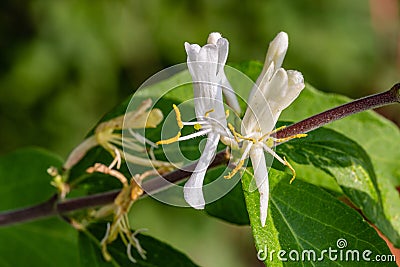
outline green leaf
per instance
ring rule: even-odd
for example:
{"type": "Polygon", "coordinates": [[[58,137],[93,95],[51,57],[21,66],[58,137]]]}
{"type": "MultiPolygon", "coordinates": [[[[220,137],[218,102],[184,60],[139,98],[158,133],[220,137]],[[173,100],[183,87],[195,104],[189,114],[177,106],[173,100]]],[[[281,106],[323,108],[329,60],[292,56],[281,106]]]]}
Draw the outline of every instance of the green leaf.
{"type": "MultiPolygon", "coordinates": [[[[301,266],[361,266],[376,266],[375,261],[367,262],[362,259],[362,253],[366,250],[372,250],[371,259],[377,255],[392,255],[385,242],[377,233],[358,213],[318,187],[299,180],[290,185],[289,181],[291,176],[283,172],[272,169],[269,174],[270,194],[267,223],[265,227],[261,226],[259,214],[259,195],[257,191],[253,192],[248,191],[253,175],[249,172],[245,173],[242,180],[246,202],[258,254],[267,266],[299,266],[301,261],[296,259],[296,250],[301,259],[303,252],[306,260],[301,266]],[[348,250],[357,250],[361,261],[346,261],[346,254],[348,250]],[[337,251],[331,255],[337,255],[338,259],[331,261],[327,252],[322,255],[322,250],[329,250],[329,248],[337,251]],[[287,261],[280,260],[277,255],[281,249],[287,252],[283,256],[287,261]],[[337,243],[339,239],[346,240],[347,246],[343,247],[338,247],[337,243]],[[313,252],[315,252],[315,260],[313,261],[313,252]]],[[[395,262],[386,262],[384,266],[396,266],[395,262]]]]}
{"type": "MultiPolygon", "coordinates": [[[[240,225],[249,225],[250,223],[248,215],[245,204],[243,190],[242,185],[239,181],[229,192],[221,198],[216,201],[210,203],[206,205],[205,210],[209,215],[219,218],[228,222],[240,225]]],[[[212,182],[216,178],[221,176],[226,171],[226,167],[218,167],[208,171],[205,178],[205,184],[212,182]]]]}
{"type": "MultiPolygon", "coordinates": [[[[378,226],[391,240],[395,244],[399,247],[400,220],[397,220],[400,208],[399,196],[395,188],[400,182],[400,171],[398,167],[398,161],[400,157],[400,143],[396,142],[400,137],[400,132],[394,125],[373,112],[362,112],[326,126],[348,137],[357,143],[366,154],[353,154],[348,150],[351,159],[369,163],[362,165],[356,175],[361,176],[368,176],[368,183],[364,183],[355,189],[344,191],[366,214],[371,221],[376,222],[378,226]],[[368,192],[365,196],[355,195],[351,192],[368,192]],[[372,199],[364,204],[362,200],[367,198],[372,199]],[[365,184],[368,188],[362,188],[365,184]]],[[[189,74],[185,70],[158,83],[152,84],[136,92],[133,102],[137,104],[147,98],[152,98],[158,108],[162,110],[165,116],[172,112],[172,119],[168,125],[174,125],[174,116],[171,107],[173,103],[177,104],[185,102],[188,112],[193,113],[193,104],[189,101],[193,95],[189,74]]],[[[298,121],[330,108],[349,101],[349,99],[337,95],[321,93],[307,85],[296,101],[282,113],[281,120],[298,121]]],[[[247,62],[233,65],[252,79],[247,78],[227,67],[226,72],[235,90],[245,100],[251,88],[251,81],[256,79],[262,68],[262,64],[258,62],[247,62]]],[[[329,175],[326,168],[322,171],[314,166],[322,166],[317,162],[312,165],[304,165],[294,164],[299,178],[338,192],[342,192],[336,181],[329,175]]],[[[237,211],[230,203],[233,198],[242,197],[235,193],[231,193],[208,209],[212,215],[222,218],[228,221],[241,224],[245,222],[243,215],[237,216],[237,214],[243,214],[243,207],[238,204],[237,211]]],[[[179,143],[178,147],[187,158],[193,159],[198,157],[201,138],[179,143]]],[[[104,159],[98,151],[93,153],[90,160],[84,159],[81,168],[77,171],[78,175],[84,174],[85,169],[97,161],[109,163],[110,158],[104,159]]],[[[121,115],[125,112],[130,100],[128,99],[104,117],[102,121],[121,115]]],[[[336,171],[336,179],[341,180],[342,186],[352,182],[352,186],[358,186],[348,175],[352,167],[346,168],[346,177],[336,171]]],[[[146,130],[146,137],[157,142],[161,137],[161,126],[156,129],[146,130]]],[[[165,151],[155,150],[154,154],[160,159],[166,159],[164,151],[176,155],[173,150],[168,147],[165,151]]],[[[166,127],[172,128],[171,136],[176,133],[178,127],[166,127]]],[[[245,101],[240,101],[241,107],[245,110],[245,101]]],[[[96,191],[97,185],[93,185],[92,190],[96,191]]],[[[329,174],[333,174],[333,170],[329,170],[329,174]]],[[[184,129],[184,134],[189,129],[184,129]]],[[[184,111],[185,117],[188,113],[184,111]]]]}
{"type": "Polygon", "coordinates": [[[55,188],[50,185],[52,178],[47,172],[47,169],[52,166],[59,168],[61,165],[61,160],[58,156],[54,155],[47,151],[37,148],[28,148],[24,149],[21,149],[0,158],[0,195],[2,196],[2,200],[0,203],[0,210],[19,208],[23,206],[30,205],[46,200],[56,193],[55,188]]]}
{"type": "Polygon", "coordinates": [[[0,266],[30,266],[34,267],[51,266],[77,266],[78,262],[77,247],[77,235],[75,230],[66,223],[54,218],[4,228],[0,228],[0,266]]]}
{"type": "Polygon", "coordinates": [[[278,147],[277,151],[282,153],[297,163],[304,165],[311,165],[324,171],[334,177],[346,195],[356,206],[360,208],[365,216],[369,219],[387,236],[392,240],[399,240],[399,234],[393,227],[390,222],[385,216],[383,208],[383,204],[379,189],[377,185],[374,169],[369,157],[366,153],[357,143],[330,129],[321,128],[308,134],[307,138],[293,140],[278,147]]]}
{"type": "MultiPolygon", "coordinates": [[[[366,212],[366,216],[372,221],[376,223],[379,228],[396,246],[400,247],[400,220],[398,220],[400,208],[400,199],[396,188],[400,183],[400,171],[398,164],[400,157],[400,131],[396,125],[372,111],[366,111],[326,125],[326,127],[334,130],[355,141],[365,152],[359,160],[364,162],[371,162],[361,168],[367,173],[359,170],[356,175],[364,177],[369,176],[367,183],[357,184],[356,181],[349,179],[350,175],[342,176],[336,172],[336,178],[343,187],[351,183],[355,190],[345,190],[345,194],[361,208],[366,212]],[[367,191],[371,195],[367,196],[355,195],[354,192],[365,192],[365,186],[370,187],[367,191]],[[370,206],[372,202],[363,203],[361,199],[375,199],[376,205],[370,206]],[[369,160],[365,161],[368,156],[369,160]]],[[[299,97],[282,113],[280,120],[300,121],[308,117],[350,101],[352,100],[343,96],[319,92],[308,84],[299,97]]],[[[341,191],[336,182],[325,172],[321,171],[310,165],[294,165],[299,178],[304,179],[317,185],[325,187],[331,190],[341,191]]],[[[235,65],[254,80],[262,70],[262,64],[254,61],[235,65]]],[[[357,161],[358,155],[352,154],[351,149],[347,149],[345,153],[349,153],[352,159],[357,161]]],[[[352,168],[347,168],[346,172],[350,172],[352,168]]],[[[315,165],[322,166],[316,161],[315,165]]],[[[245,91],[240,93],[244,95],[245,91]]],[[[287,144],[291,145],[292,141],[287,144]]]]}
{"type": "MultiPolygon", "coordinates": [[[[77,254],[76,245],[77,238],[75,230],[67,224],[59,220],[53,218],[25,224],[0,228],[0,266],[77,266],[77,254]]],[[[20,208],[24,206],[32,205],[46,200],[57,191],[50,184],[51,178],[47,173],[47,168],[51,166],[60,167],[61,163],[60,158],[42,149],[32,148],[19,150],[0,158],[0,193],[2,200],[0,203],[1,210],[20,208]]]]}
{"type": "MultiPolygon", "coordinates": [[[[338,132],[355,141],[366,153],[370,158],[376,177],[376,181],[380,194],[384,212],[385,219],[391,223],[392,227],[396,234],[388,232],[386,227],[379,229],[398,247],[400,247],[400,220],[398,220],[400,208],[400,198],[396,188],[400,183],[400,171],[398,164],[400,157],[400,132],[397,126],[372,111],[368,111],[353,115],[325,126],[338,132]]],[[[322,93],[307,85],[296,101],[286,110],[282,114],[281,119],[293,121],[298,121],[328,109],[350,101],[347,97],[330,94],[322,93]]],[[[299,177],[312,177],[315,184],[322,184],[330,180],[329,176],[320,172],[314,172],[315,168],[299,167],[295,167],[299,177]]],[[[373,221],[383,220],[383,218],[369,218],[373,221]]]]}
{"type": "MultiPolygon", "coordinates": [[[[101,252],[100,245],[100,241],[103,237],[107,225],[103,223],[96,223],[98,224],[93,224],[87,229],[79,233],[80,262],[82,266],[129,266],[133,264],[128,257],[126,251],[126,246],[120,238],[107,246],[107,248],[113,259],[109,262],[105,261],[101,252]]],[[[132,247],[132,255],[137,262],[133,265],[139,267],[174,266],[197,266],[185,255],[166,244],[152,237],[138,233],[135,237],[139,240],[141,246],[146,252],[146,259],[143,259],[132,247]]]]}

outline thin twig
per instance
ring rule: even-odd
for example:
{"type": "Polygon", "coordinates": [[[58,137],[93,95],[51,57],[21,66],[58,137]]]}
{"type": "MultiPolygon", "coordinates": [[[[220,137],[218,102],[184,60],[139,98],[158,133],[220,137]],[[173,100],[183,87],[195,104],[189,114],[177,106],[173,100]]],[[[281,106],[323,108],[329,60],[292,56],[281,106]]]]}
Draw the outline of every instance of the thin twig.
{"type": "MultiPolygon", "coordinates": [[[[395,85],[388,91],[359,99],[329,110],[313,116],[297,123],[291,125],[273,134],[274,137],[281,138],[285,138],[294,135],[309,132],[326,124],[353,114],[398,102],[400,103],[400,83],[395,85]]],[[[57,201],[57,196],[53,196],[48,200],[37,205],[16,210],[6,211],[0,214],[0,226],[5,226],[51,216],[62,215],[76,210],[104,205],[111,203],[119,193],[120,189],[106,192],[78,198],[61,201],[57,201]]],[[[152,193],[162,190],[174,183],[182,181],[190,175],[198,163],[194,163],[182,169],[176,170],[158,178],[145,182],[142,186],[145,192],[152,193]]],[[[229,153],[226,151],[220,151],[216,156],[210,167],[227,164],[229,160],[229,153]]]]}
{"type": "MultiPolygon", "coordinates": [[[[42,203],[29,207],[16,210],[6,211],[0,214],[0,226],[5,226],[52,216],[61,215],[74,211],[86,208],[100,206],[112,203],[117,195],[121,192],[119,189],[110,191],[77,198],[60,201],[57,199],[57,195],[52,196],[50,199],[42,203]]],[[[198,163],[196,162],[181,169],[176,170],[143,183],[142,187],[147,194],[153,193],[161,190],[171,185],[171,183],[176,183],[182,181],[190,175],[198,163]]],[[[229,161],[229,152],[225,150],[218,153],[215,157],[209,168],[225,164],[229,161]]]]}
{"type": "Polygon", "coordinates": [[[339,106],[318,114],[286,127],[281,130],[271,135],[277,138],[284,138],[292,136],[298,134],[306,133],[318,128],[324,125],[343,118],[353,114],[361,112],[367,110],[373,109],[398,102],[400,103],[400,83],[397,83],[389,90],[385,92],[369,96],[352,101],[343,105],[339,106]]]}

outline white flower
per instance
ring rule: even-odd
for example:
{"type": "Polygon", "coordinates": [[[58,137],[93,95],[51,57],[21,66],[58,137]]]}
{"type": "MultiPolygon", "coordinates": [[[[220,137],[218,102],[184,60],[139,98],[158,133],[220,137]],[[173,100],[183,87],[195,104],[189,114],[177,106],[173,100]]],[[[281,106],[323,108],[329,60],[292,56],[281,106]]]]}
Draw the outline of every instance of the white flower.
{"type": "Polygon", "coordinates": [[[163,117],[161,110],[157,109],[149,109],[152,103],[151,98],[143,101],[139,107],[135,110],[107,121],[101,123],[97,126],[93,135],[87,138],[71,152],[63,166],[66,171],[70,169],[83,158],[88,151],[97,145],[101,146],[118,159],[119,165],[122,158],[132,163],[144,166],[167,167],[171,166],[170,163],[153,159],[150,159],[138,156],[137,154],[141,154],[146,151],[145,143],[153,147],[156,147],[154,143],[132,130],[132,129],[149,128],[155,128],[162,121],[163,117]],[[122,137],[122,133],[117,132],[121,130],[128,130],[132,137],[126,136],[122,137]],[[124,153],[122,150],[123,145],[126,151],[132,151],[133,153],[128,152],[124,153]]]}
{"type": "Polygon", "coordinates": [[[227,123],[225,110],[222,95],[223,86],[229,95],[225,98],[230,98],[231,102],[239,107],[236,98],[231,99],[234,94],[225,76],[224,69],[228,53],[228,41],[218,33],[211,33],[208,39],[208,43],[202,47],[196,44],[185,43],[185,48],[187,55],[187,65],[193,81],[194,99],[195,112],[197,120],[196,122],[182,122],[180,112],[174,104],[178,125],[181,129],[187,125],[192,125],[199,131],[193,134],[181,137],[180,132],[175,137],[157,142],[157,144],[168,144],[177,141],[181,141],[203,135],[207,135],[207,139],[205,147],[196,167],[193,173],[184,186],[184,197],[188,204],[197,209],[203,209],[205,204],[202,188],[205,174],[210,163],[215,155],[218,143],[220,138],[229,143],[234,142],[232,134],[227,129],[227,123]]]}
{"type": "MultiPolygon", "coordinates": [[[[225,111],[222,98],[221,82],[224,81],[224,87],[228,94],[228,99],[232,100],[232,93],[230,85],[225,76],[224,69],[228,54],[228,41],[218,33],[210,33],[208,40],[208,44],[202,47],[195,44],[191,45],[185,42],[185,48],[188,56],[187,63],[193,81],[195,110],[198,123],[202,122],[203,131],[207,131],[207,141],[203,152],[193,173],[184,186],[184,196],[186,201],[193,207],[197,209],[203,209],[205,204],[202,188],[205,174],[209,165],[215,154],[221,135],[228,138],[232,137],[227,130],[227,124],[225,111]]],[[[236,101],[230,102],[239,107],[235,96],[236,101]]]]}
{"type": "MultiPolygon", "coordinates": [[[[269,137],[283,109],[289,106],[297,97],[304,87],[304,83],[302,73],[295,71],[285,71],[281,66],[288,47],[288,37],[286,33],[280,32],[270,44],[267,54],[263,70],[249,96],[248,107],[245,113],[241,126],[241,134],[234,133],[238,139],[244,140],[243,147],[244,152],[238,165],[238,170],[249,155],[253,165],[255,181],[260,195],[260,217],[262,226],[264,226],[266,221],[267,215],[269,192],[268,173],[264,154],[264,150],[272,155],[294,172],[294,170],[286,160],[279,157],[271,148],[275,142],[282,142],[287,140],[281,140],[269,137]]],[[[305,135],[298,135],[289,138],[301,137],[305,135]]]]}

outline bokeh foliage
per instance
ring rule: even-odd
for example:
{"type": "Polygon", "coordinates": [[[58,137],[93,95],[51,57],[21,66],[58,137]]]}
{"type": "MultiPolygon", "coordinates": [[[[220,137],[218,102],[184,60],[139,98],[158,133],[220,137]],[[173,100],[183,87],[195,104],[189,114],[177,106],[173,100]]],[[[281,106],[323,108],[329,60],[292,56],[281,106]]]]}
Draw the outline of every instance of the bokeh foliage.
{"type": "Polygon", "coordinates": [[[236,62],[252,59],[263,60],[268,43],[277,32],[283,30],[289,32],[290,44],[285,67],[302,70],[307,81],[321,90],[338,92],[350,96],[360,96],[389,87],[396,80],[396,21],[389,27],[373,18],[370,3],[362,0],[346,1],[281,1],[277,0],[259,1],[132,1],[65,1],[30,0],[26,1],[2,1],[0,11],[0,66],[0,119],[3,129],[0,134],[0,154],[28,144],[40,145],[65,155],[82,139],[90,125],[94,125],[98,118],[139,86],[144,80],[165,67],[185,61],[183,41],[203,44],[209,31],[221,31],[231,42],[229,61],[236,62]]]}

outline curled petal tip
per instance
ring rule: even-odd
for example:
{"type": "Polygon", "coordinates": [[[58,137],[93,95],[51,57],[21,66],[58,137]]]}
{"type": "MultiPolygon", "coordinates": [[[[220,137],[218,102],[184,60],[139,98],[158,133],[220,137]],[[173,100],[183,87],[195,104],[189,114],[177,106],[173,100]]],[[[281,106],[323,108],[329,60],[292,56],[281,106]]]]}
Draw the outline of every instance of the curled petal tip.
{"type": "Polygon", "coordinates": [[[278,33],[274,40],[275,42],[275,40],[279,40],[287,43],[288,41],[288,34],[286,32],[282,31],[278,33]]]}
{"type": "Polygon", "coordinates": [[[273,62],[275,63],[275,69],[276,69],[280,68],[283,62],[286,52],[288,48],[288,35],[284,32],[280,32],[271,42],[268,49],[266,59],[265,65],[268,66],[273,62]]]}
{"type": "Polygon", "coordinates": [[[289,85],[296,84],[303,84],[304,86],[304,79],[302,73],[298,71],[293,70],[289,70],[287,71],[289,78],[289,85]]]}
{"type": "Polygon", "coordinates": [[[207,41],[208,44],[212,44],[216,45],[218,41],[218,40],[222,38],[222,35],[220,33],[216,32],[213,32],[209,34],[207,41]]]}
{"type": "Polygon", "coordinates": [[[189,55],[187,56],[191,56],[192,53],[199,53],[199,52],[201,48],[199,45],[195,44],[191,44],[187,42],[184,43],[184,44],[186,52],[189,55]]]}

